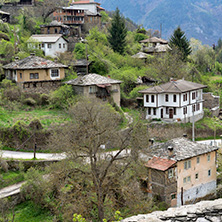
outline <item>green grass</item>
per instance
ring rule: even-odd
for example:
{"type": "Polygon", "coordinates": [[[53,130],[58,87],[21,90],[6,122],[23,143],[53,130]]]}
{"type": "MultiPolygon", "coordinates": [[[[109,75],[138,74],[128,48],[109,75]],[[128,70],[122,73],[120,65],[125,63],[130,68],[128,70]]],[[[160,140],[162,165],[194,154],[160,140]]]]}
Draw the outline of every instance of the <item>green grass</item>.
{"type": "Polygon", "coordinates": [[[0,188],[3,188],[14,184],[19,182],[24,181],[24,174],[22,172],[18,171],[14,171],[2,172],[0,170],[0,188]]]}
{"type": "MultiPolygon", "coordinates": [[[[50,211],[46,210],[48,209],[43,209],[39,206],[35,205],[32,201],[27,201],[20,204],[15,207],[15,218],[14,222],[52,222],[53,220],[53,215],[51,215],[50,211]]],[[[12,218],[12,212],[9,216],[9,218],[12,218]]]]}
{"type": "Polygon", "coordinates": [[[21,111],[9,111],[1,107],[0,108],[0,126],[7,127],[11,127],[16,121],[20,120],[27,124],[28,125],[34,118],[38,118],[45,129],[68,122],[70,119],[68,115],[68,114],[61,110],[56,110],[40,109],[36,109],[29,111],[19,110],[21,111]]]}

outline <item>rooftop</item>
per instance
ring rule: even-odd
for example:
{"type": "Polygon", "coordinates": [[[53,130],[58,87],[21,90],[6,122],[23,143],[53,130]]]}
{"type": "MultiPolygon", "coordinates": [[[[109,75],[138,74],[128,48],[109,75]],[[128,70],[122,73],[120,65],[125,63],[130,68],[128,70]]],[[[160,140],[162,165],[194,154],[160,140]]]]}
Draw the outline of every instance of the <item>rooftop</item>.
{"type": "Polygon", "coordinates": [[[70,80],[64,83],[79,86],[98,85],[99,84],[103,85],[104,84],[120,84],[122,81],[112,79],[108,77],[106,77],[96,74],[86,74],[88,75],[83,75],[76,78],[77,79],[70,80]]]}
{"type": "Polygon", "coordinates": [[[159,38],[155,37],[151,37],[151,38],[140,41],[140,43],[156,43],[167,44],[168,42],[169,41],[159,38]]]}
{"type": "Polygon", "coordinates": [[[165,159],[157,157],[154,157],[148,161],[145,165],[146,167],[159,170],[161,171],[165,171],[175,164],[176,162],[175,160],[167,159],[165,159]]]}
{"type": "Polygon", "coordinates": [[[84,4],[95,4],[99,5],[101,4],[93,1],[95,0],[80,0],[78,1],[72,2],[71,5],[84,4]]]}
{"type": "Polygon", "coordinates": [[[45,59],[37,56],[29,56],[21,60],[18,60],[3,66],[4,69],[12,69],[16,70],[21,69],[19,70],[30,69],[37,69],[54,68],[67,68],[67,66],[60,63],[56,63],[50,60],[45,59]]]}
{"type": "Polygon", "coordinates": [[[156,86],[143,90],[139,91],[139,92],[144,94],[149,93],[155,94],[164,93],[181,93],[190,91],[200,89],[206,88],[208,86],[188,81],[181,79],[182,80],[171,81],[164,84],[163,84],[156,86]]]}
{"type": "Polygon", "coordinates": [[[58,26],[69,29],[70,27],[66,25],[63,24],[63,23],[56,21],[58,20],[54,20],[48,25],[40,25],[40,27],[56,27],[54,26],[58,27],[58,26]]]}
{"type": "Polygon", "coordinates": [[[171,160],[179,161],[194,157],[214,151],[218,150],[218,147],[197,143],[189,140],[185,138],[176,138],[163,143],[157,143],[151,146],[150,149],[152,156],[161,157],[159,158],[168,159],[169,157],[169,153],[168,148],[170,147],[172,150],[170,157],[171,160]]]}
{"type": "Polygon", "coordinates": [[[33,42],[33,40],[39,42],[49,43],[53,43],[57,42],[60,38],[62,38],[66,41],[68,40],[64,39],[62,35],[63,34],[40,34],[38,35],[32,35],[28,40],[28,42],[33,42]]]}
{"type": "Polygon", "coordinates": [[[143,59],[147,58],[148,55],[147,54],[142,52],[139,52],[131,57],[141,59],[143,59]]]}

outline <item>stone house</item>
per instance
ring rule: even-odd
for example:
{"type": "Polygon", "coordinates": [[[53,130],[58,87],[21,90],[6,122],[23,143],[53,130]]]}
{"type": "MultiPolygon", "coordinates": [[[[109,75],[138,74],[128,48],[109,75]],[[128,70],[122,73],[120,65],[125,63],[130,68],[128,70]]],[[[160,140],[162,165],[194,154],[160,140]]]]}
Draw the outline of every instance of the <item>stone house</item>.
{"type": "Polygon", "coordinates": [[[202,118],[204,114],[203,107],[203,88],[206,88],[207,86],[200,84],[183,80],[183,79],[179,80],[173,80],[167,83],[156,86],[140,91],[139,92],[143,94],[144,107],[146,111],[146,119],[160,119],[168,121],[173,121],[192,122],[194,116],[194,122],[202,118]]]}
{"type": "Polygon", "coordinates": [[[40,26],[41,30],[41,34],[61,34],[67,36],[70,34],[70,27],[66,25],[62,24],[62,23],[55,20],[53,21],[48,25],[42,25],[40,26]]]}
{"type": "Polygon", "coordinates": [[[151,38],[140,41],[140,42],[142,45],[141,51],[148,54],[152,55],[156,55],[160,54],[165,53],[169,50],[173,50],[169,47],[168,42],[169,41],[159,38],[155,37],[151,37],[151,38]]]}
{"type": "Polygon", "coordinates": [[[157,143],[150,147],[152,158],[144,165],[148,168],[147,187],[147,192],[153,195],[158,195],[162,201],[164,201],[171,206],[180,206],[184,204],[193,203],[205,198],[211,197],[215,194],[216,188],[216,182],[217,178],[216,173],[216,155],[218,147],[193,142],[185,138],[176,138],[164,143],[157,143]]]}
{"type": "Polygon", "coordinates": [[[66,84],[72,85],[75,92],[77,94],[84,95],[82,96],[93,98],[99,98],[105,101],[109,99],[110,98],[112,98],[115,103],[119,106],[120,106],[120,87],[121,81],[112,79],[108,77],[106,77],[96,74],[89,74],[85,75],[81,75],[79,76],[75,79],[67,81],[66,84]]]}
{"type": "Polygon", "coordinates": [[[56,10],[53,14],[53,19],[66,25],[71,26],[76,26],[80,27],[80,30],[89,30],[91,27],[96,26],[101,26],[101,18],[100,11],[104,11],[104,9],[99,5],[101,4],[93,1],[95,0],[79,0],[81,1],[72,2],[69,7],[63,7],[56,10]]]}
{"type": "Polygon", "coordinates": [[[42,50],[43,50],[45,56],[49,56],[54,57],[58,56],[59,53],[63,53],[67,51],[68,49],[68,41],[61,35],[63,34],[40,34],[38,35],[33,35],[29,38],[27,42],[28,44],[28,48],[33,49],[38,48],[42,50]]]}
{"type": "Polygon", "coordinates": [[[65,68],[69,68],[67,66],[59,63],[56,63],[50,60],[47,60],[43,58],[31,55],[31,56],[25,58],[21,60],[17,60],[13,62],[3,66],[6,78],[16,82],[16,83],[23,91],[28,92],[33,92],[46,93],[57,88],[61,85],[61,80],[65,78],[65,68]]]}

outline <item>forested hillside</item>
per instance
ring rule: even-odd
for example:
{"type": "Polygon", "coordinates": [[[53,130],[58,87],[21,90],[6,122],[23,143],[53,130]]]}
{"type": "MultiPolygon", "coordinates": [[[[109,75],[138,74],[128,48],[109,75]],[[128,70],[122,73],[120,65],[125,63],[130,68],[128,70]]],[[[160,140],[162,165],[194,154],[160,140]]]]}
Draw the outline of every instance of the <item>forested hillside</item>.
{"type": "Polygon", "coordinates": [[[221,17],[222,8],[221,1],[217,0],[183,0],[179,1],[171,0],[124,0],[120,1],[110,0],[98,0],[106,10],[115,10],[116,7],[119,7],[121,12],[123,13],[125,17],[128,17],[138,24],[142,24],[147,29],[160,29],[160,24],[162,24],[162,37],[168,39],[169,37],[177,26],[180,25],[183,30],[187,33],[187,37],[189,38],[193,37],[202,41],[203,43],[211,45],[216,42],[221,36],[222,29],[222,25],[220,21],[221,17]]]}

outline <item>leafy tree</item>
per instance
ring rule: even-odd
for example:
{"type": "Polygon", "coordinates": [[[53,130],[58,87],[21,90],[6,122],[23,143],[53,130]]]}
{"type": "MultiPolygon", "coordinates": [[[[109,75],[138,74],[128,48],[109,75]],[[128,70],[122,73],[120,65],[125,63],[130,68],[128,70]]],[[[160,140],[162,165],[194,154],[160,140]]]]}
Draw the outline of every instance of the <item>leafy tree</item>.
{"type": "MultiPolygon", "coordinates": [[[[121,119],[119,114],[115,112],[111,106],[101,101],[83,99],[70,109],[70,116],[73,121],[69,124],[63,127],[60,132],[55,134],[51,139],[50,148],[59,149],[65,151],[72,162],[72,169],[70,173],[66,172],[64,188],[61,188],[61,177],[55,184],[59,183],[60,188],[57,190],[62,190],[66,197],[60,193],[59,195],[61,204],[56,204],[61,207],[69,207],[77,213],[89,218],[91,212],[91,219],[102,222],[112,210],[120,209],[121,207],[130,206],[130,208],[139,210],[144,209],[151,203],[148,200],[144,203],[142,196],[137,180],[141,175],[141,168],[137,171],[136,167],[141,166],[137,158],[137,151],[147,146],[148,138],[146,127],[139,123],[131,125],[124,133],[118,130],[121,119]],[[105,152],[102,148],[103,145],[118,148],[117,152],[105,152]],[[131,149],[131,154],[124,155],[127,149],[131,149]],[[73,200],[68,204],[67,199],[73,200]],[[74,207],[70,207],[71,202],[74,207]],[[74,206],[78,207],[77,210],[74,206]]],[[[61,167],[54,177],[61,174],[61,167]]]]}
{"type": "Polygon", "coordinates": [[[74,54],[76,59],[82,59],[86,58],[86,45],[83,43],[76,43],[75,46],[74,50],[74,54]]]}
{"type": "Polygon", "coordinates": [[[123,54],[124,53],[124,49],[126,45],[126,41],[125,39],[127,34],[127,30],[125,25],[125,21],[123,17],[120,14],[120,12],[118,8],[116,8],[116,10],[114,14],[112,19],[111,28],[109,29],[109,33],[108,40],[114,52],[119,52],[117,53],[123,54]]]}
{"type": "Polygon", "coordinates": [[[173,48],[178,48],[179,50],[182,54],[182,60],[186,60],[188,55],[192,52],[189,41],[188,40],[185,35],[185,32],[180,29],[182,28],[178,27],[179,28],[175,29],[173,34],[170,39],[169,45],[173,48]]]}

